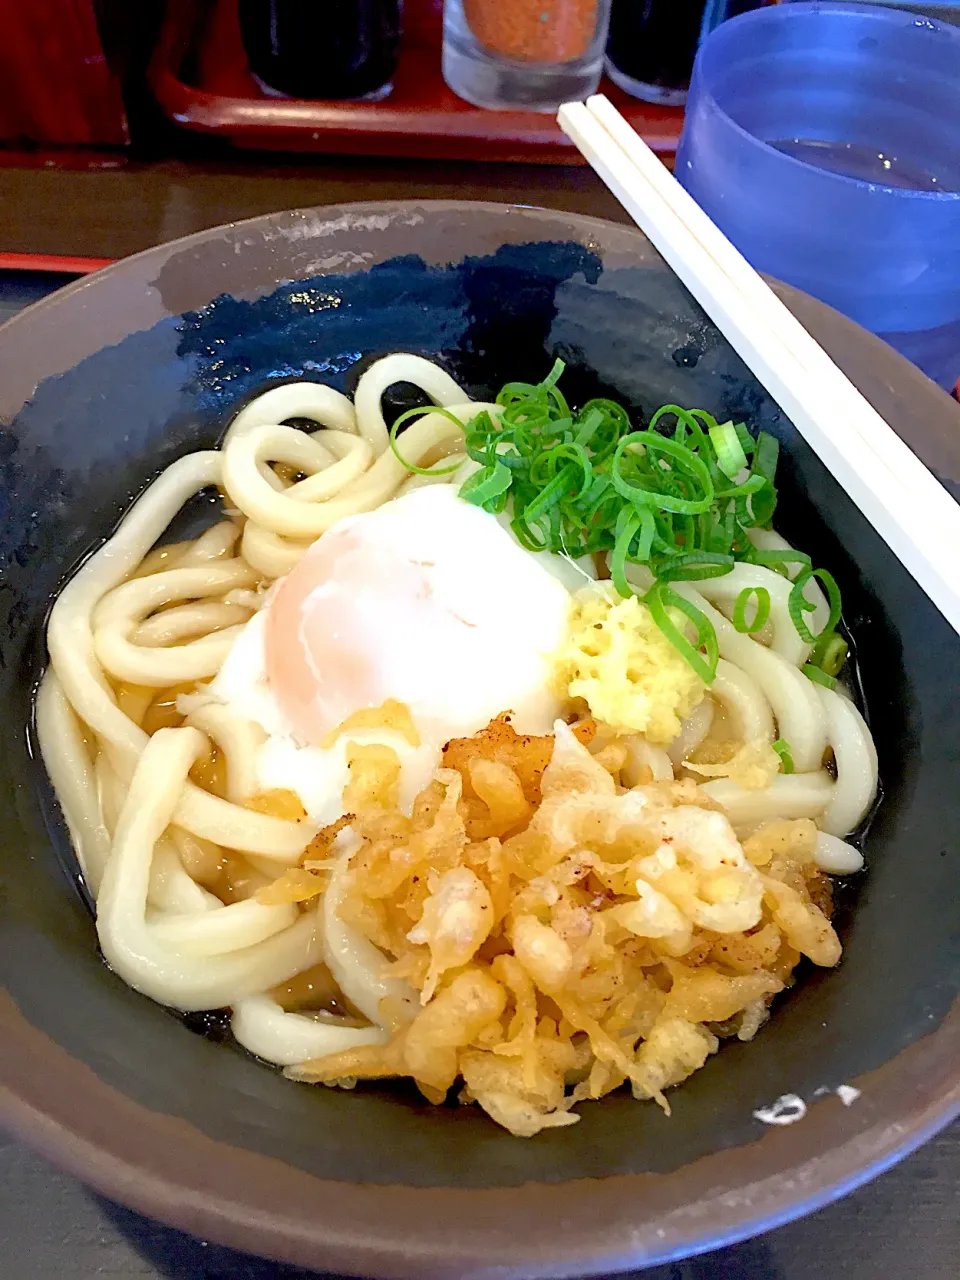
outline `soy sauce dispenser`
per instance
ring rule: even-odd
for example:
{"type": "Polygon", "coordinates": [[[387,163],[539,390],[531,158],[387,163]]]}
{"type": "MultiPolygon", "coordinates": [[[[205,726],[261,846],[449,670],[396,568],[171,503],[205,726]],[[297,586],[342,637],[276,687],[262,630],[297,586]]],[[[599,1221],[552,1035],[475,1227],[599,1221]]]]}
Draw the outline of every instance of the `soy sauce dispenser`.
{"type": "Polygon", "coordinates": [[[257,0],[238,0],[242,38],[251,69],[262,90],[269,95],[316,99],[379,100],[390,93],[396,67],[400,28],[401,0],[257,0]]]}

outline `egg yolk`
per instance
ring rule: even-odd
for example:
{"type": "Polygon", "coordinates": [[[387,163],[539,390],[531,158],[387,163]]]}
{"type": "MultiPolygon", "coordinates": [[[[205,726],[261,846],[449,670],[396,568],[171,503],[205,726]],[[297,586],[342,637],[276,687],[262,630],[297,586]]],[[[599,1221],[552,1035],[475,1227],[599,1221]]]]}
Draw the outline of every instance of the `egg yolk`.
{"type": "Polygon", "coordinates": [[[357,709],[380,706],[389,698],[416,697],[414,684],[422,686],[429,650],[437,646],[461,647],[463,635],[477,624],[456,614],[439,598],[429,575],[434,563],[395,553],[388,545],[367,542],[352,523],[326,533],[314,544],[280,586],[269,608],[266,636],[267,674],[271,689],[299,739],[317,746],[357,709]]]}

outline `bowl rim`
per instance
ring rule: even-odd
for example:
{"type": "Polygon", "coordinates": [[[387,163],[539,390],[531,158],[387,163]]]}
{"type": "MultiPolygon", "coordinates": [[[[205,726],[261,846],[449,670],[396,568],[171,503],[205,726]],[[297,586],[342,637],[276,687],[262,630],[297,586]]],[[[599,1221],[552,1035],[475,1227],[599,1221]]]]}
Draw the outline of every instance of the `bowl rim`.
{"type": "MultiPolygon", "coordinates": [[[[831,1095],[811,1104],[803,1124],[759,1132],[756,1141],[714,1153],[668,1174],[621,1174],[603,1178],[478,1189],[326,1181],[274,1159],[217,1142],[181,1120],[150,1111],[113,1089],[27,1021],[6,992],[0,990],[0,1121],[28,1145],[110,1198],[176,1227],[229,1246],[297,1265],[400,1280],[585,1276],[653,1264],[727,1245],[809,1213],[884,1171],[960,1114],[960,997],[938,1027],[856,1082],[864,1094],[852,1108],[831,1095]]],[[[341,218],[417,211],[511,215],[651,253],[647,239],[634,228],[579,214],[494,203],[415,200],[346,204],[272,214],[206,230],[142,251],[35,304],[1,326],[0,341],[37,311],[108,278],[147,282],[171,256],[239,230],[281,226],[292,215],[313,217],[322,225],[341,218]]],[[[823,304],[778,283],[777,290],[844,362],[834,343],[883,361],[875,390],[923,396],[931,421],[922,439],[941,449],[960,421],[957,404],[885,344],[823,304]]],[[[960,432],[947,445],[952,470],[960,474],[960,432]]]]}

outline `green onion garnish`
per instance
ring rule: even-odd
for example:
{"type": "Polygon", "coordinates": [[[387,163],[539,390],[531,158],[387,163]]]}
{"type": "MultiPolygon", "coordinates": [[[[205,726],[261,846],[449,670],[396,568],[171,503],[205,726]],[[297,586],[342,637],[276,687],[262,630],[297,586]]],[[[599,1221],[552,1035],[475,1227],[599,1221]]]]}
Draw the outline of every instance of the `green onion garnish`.
{"type": "Polygon", "coordinates": [[[785,739],[779,738],[771,744],[772,748],[780,758],[781,762],[781,769],[784,774],[790,774],[794,772],[794,765],[790,747],[788,743],[785,739]]]}
{"type": "Polygon", "coordinates": [[[492,471],[479,471],[470,476],[461,486],[460,495],[476,505],[485,506],[493,502],[501,495],[505,495],[511,484],[511,475],[509,469],[497,459],[492,471]]]}
{"type": "Polygon", "coordinates": [[[400,414],[393,424],[389,434],[389,444],[392,452],[405,469],[414,474],[435,476],[439,475],[450,474],[458,469],[460,462],[455,462],[451,465],[443,468],[421,467],[413,464],[402,457],[397,446],[397,435],[401,426],[412,418],[434,413],[444,416],[459,427],[463,425],[460,419],[442,407],[433,405],[425,407],[415,407],[400,414]]]}
{"type": "Polygon", "coordinates": [[[796,577],[788,601],[790,615],[801,638],[809,643],[813,643],[823,635],[833,631],[840,619],[841,613],[841,601],[839,589],[832,575],[827,570],[806,567],[796,577]],[[806,585],[812,578],[819,578],[825,589],[828,599],[830,610],[828,619],[821,632],[815,635],[808,629],[802,613],[813,611],[817,606],[806,599],[803,593],[806,585]]]}
{"type": "Polygon", "coordinates": [[[744,559],[752,563],[764,566],[785,574],[787,565],[796,563],[804,567],[810,567],[812,563],[810,557],[805,553],[793,550],[764,550],[751,545],[744,559]]]}
{"type": "Polygon", "coordinates": [[[714,628],[705,615],[690,602],[667,586],[658,582],[644,595],[643,600],[661,631],[673,644],[697,674],[708,684],[714,680],[719,656],[717,638],[714,628]],[[693,647],[666,612],[668,607],[679,610],[694,624],[697,634],[697,646],[693,647]]]}
{"type": "Polygon", "coordinates": [[[825,632],[818,640],[811,655],[811,662],[831,677],[836,677],[840,672],[846,660],[848,649],[847,642],[835,632],[825,632]]]}
{"type": "Polygon", "coordinates": [[[811,681],[828,689],[834,689],[837,683],[836,679],[828,674],[818,666],[812,663],[808,663],[803,666],[802,671],[811,681]]]}
{"type": "Polygon", "coordinates": [[[735,603],[732,619],[733,624],[736,630],[741,633],[752,633],[762,630],[769,618],[771,605],[770,596],[766,588],[760,587],[747,587],[740,592],[735,603]],[[746,615],[747,608],[752,597],[756,599],[756,605],[753,619],[748,621],[746,615]]]}
{"type": "MultiPolygon", "coordinates": [[[[558,387],[565,363],[558,359],[542,383],[508,382],[496,398],[499,414],[481,411],[464,428],[464,451],[480,468],[459,488],[462,498],[494,514],[509,511],[510,527],[520,544],[532,552],[547,551],[574,560],[598,554],[606,556],[615,590],[622,596],[637,594],[628,577],[629,565],[645,565],[656,581],[643,598],[660,628],[695,671],[708,683],[715,677],[718,646],[715,631],[708,618],[668,584],[726,575],[738,561],[762,565],[785,574],[789,565],[799,570],[790,594],[790,614],[802,638],[812,644],[833,632],[839,617],[839,594],[834,581],[802,552],[761,550],[753,545],[748,531],[769,526],[777,503],[775,478],[780,446],[776,438],[762,431],[754,438],[742,423],[720,422],[704,410],[665,404],[652,415],[646,429],[634,429],[624,407],[606,398],[591,399],[575,413],[558,387]],[[818,638],[811,633],[804,616],[812,610],[802,591],[813,575],[820,580],[830,601],[830,619],[818,638]]],[[[765,588],[742,591],[734,609],[734,625],[747,635],[760,630],[770,615],[770,597],[765,588]],[[748,623],[749,601],[756,602],[748,623]]],[[[405,463],[398,446],[397,430],[414,415],[447,410],[431,407],[408,411],[395,421],[389,447],[412,473],[445,473],[405,463]]],[[[820,654],[812,662],[829,679],[820,654]]],[[[840,651],[830,649],[831,664],[840,651]]]]}
{"type": "Polygon", "coordinates": [[[719,468],[729,479],[733,479],[746,467],[747,459],[737,428],[731,421],[709,428],[709,437],[715,451],[719,468]]]}

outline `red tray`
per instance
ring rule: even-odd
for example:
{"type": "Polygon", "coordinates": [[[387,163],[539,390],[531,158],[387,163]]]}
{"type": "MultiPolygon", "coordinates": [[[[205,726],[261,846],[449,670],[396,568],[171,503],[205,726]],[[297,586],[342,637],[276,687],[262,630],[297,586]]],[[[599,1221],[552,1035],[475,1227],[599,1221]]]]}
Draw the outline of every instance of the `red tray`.
{"type": "MultiPolygon", "coordinates": [[[[533,112],[486,111],[462,101],[448,89],[441,75],[442,0],[406,0],[399,65],[392,94],[380,103],[315,101],[264,96],[249,70],[240,35],[236,0],[169,0],[166,17],[149,75],[153,91],[166,116],[183,128],[223,137],[237,146],[262,149],[433,158],[582,164],[581,158],[550,116],[533,112]]],[[[603,89],[655,151],[674,153],[682,126],[683,110],[638,103],[605,80],[603,89]]]]}

